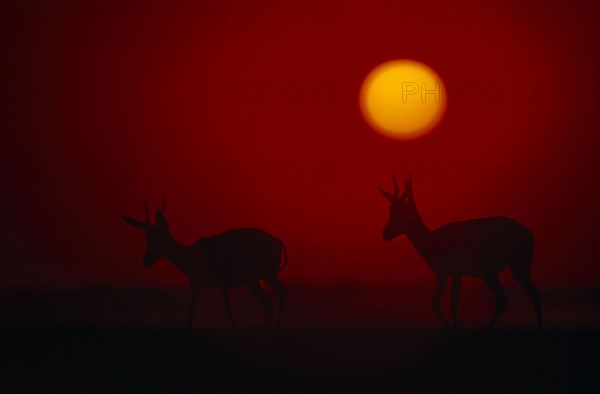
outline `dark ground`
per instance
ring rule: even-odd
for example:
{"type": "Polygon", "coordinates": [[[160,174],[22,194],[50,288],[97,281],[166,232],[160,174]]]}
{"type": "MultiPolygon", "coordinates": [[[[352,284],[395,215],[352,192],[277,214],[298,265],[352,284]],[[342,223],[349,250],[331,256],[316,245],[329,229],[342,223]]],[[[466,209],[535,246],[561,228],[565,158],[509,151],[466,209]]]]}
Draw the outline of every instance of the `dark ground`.
{"type": "Polygon", "coordinates": [[[513,393],[550,392],[598,392],[600,388],[600,331],[551,330],[544,333],[521,330],[501,330],[491,333],[470,330],[451,333],[438,330],[336,330],[282,329],[275,331],[260,329],[243,329],[236,332],[221,330],[177,330],[31,326],[5,326],[0,329],[2,392],[133,392],[208,392],[237,390],[243,392],[289,391],[308,392],[327,389],[342,392],[490,392],[513,393]]]}
{"type": "MultiPolygon", "coordinates": [[[[194,331],[184,330],[188,297],[186,289],[151,289],[102,286],[68,290],[16,289],[0,293],[0,393],[25,392],[209,392],[295,392],[310,393],[321,391],[378,393],[425,392],[441,393],[460,392],[530,393],[535,392],[600,392],[600,299],[598,289],[542,289],[547,330],[543,334],[536,331],[532,306],[521,289],[508,287],[509,304],[496,332],[481,332],[494,307],[487,288],[467,285],[461,295],[460,318],[463,329],[457,332],[442,331],[430,307],[432,289],[428,286],[409,288],[372,288],[346,285],[317,288],[290,286],[283,327],[276,331],[264,329],[265,315],[257,301],[243,288],[233,293],[233,308],[240,330],[226,330],[226,319],[219,290],[208,289],[201,292],[194,331]]],[[[448,314],[448,301],[445,297],[442,308],[448,314]]]]}

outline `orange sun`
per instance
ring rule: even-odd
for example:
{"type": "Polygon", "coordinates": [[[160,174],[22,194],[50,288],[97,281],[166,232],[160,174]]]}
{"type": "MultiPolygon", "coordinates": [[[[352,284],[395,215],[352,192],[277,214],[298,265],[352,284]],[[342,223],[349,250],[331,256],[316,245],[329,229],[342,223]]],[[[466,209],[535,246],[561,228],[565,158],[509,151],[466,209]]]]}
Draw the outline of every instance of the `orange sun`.
{"type": "Polygon", "coordinates": [[[436,72],[426,65],[416,61],[403,59],[385,62],[374,69],[368,74],[362,85],[360,93],[360,106],[364,117],[371,127],[383,135],[397,139],[413,139],[424,135],[433,129],[440,121],[445,111],[446,105],[445,89],[442,81],[436,72]]]}

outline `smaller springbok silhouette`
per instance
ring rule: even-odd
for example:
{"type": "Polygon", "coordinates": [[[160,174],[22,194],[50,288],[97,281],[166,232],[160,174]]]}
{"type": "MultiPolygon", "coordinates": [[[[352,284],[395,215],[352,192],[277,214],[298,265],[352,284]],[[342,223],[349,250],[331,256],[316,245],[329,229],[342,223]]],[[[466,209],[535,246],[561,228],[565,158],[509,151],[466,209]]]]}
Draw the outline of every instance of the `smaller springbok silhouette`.
{"type": "Polygon", "coordinates": [[[129,225],[145,230],[147,249],[143,259],[143,267],[150,267],[163,256],[189,279],[191,292],[189,308],[188,327],[192,326],[199,288],[221,288],[227,315],[231,326],[236,327],[230,303],[230,289],[246,285],[260,301],[268,313],[268,326],[272,325],[274,312],[274,303],[262,288],[260,282],[261,278],[275,289],[279,297],[279,305],[276,324],[280,325],[286,291],[286,286],[278,279],[278,273],[287,263],[287,255],[285,247],[281,241],[264,231],[252,228],[234,229],[215,236],[200,239],[190,246],[184,246],[171,235],[164,213],[166,202],[163,198],[163,207],[156,211],[156,222],[151,225],[146,201],[144,205],[145,215],[145,223],[126,216],[120,216],[129,225]],[[283,252],[284,264],[280,264],[283,252]]]}
{"type": "Polygon", "coordinates": [[[497,275],[508,265],[517,281],[523,286],[533,303],[537,318],[539,329],[543,329],[540,294],[532,282],[530,272],[534,247],[534,239],[529,229],[512,219],[500,216],[488,217],[450,223],[432,231],[424,223],[416,207],[412,187],[412,178],[407,174],[404,193],[400,196],[396,179],[393,176],[394,194],[390,193],[380,188],[381,194],[390,202],[389,219],[383,231],[383,239],[388,241],[405,234],[436,275],[436,286],[432,306],[435,313],[446,327],[450,325],[438,307],[449,277],[452,285],[451,301],[452,327],[457,328],[458,299],[462,277],[475,277],[482,278],[492,291],[495,297],[496,307],[492,318],[486,328],[492,329],[507,305],[508,301],[497,275]]]}

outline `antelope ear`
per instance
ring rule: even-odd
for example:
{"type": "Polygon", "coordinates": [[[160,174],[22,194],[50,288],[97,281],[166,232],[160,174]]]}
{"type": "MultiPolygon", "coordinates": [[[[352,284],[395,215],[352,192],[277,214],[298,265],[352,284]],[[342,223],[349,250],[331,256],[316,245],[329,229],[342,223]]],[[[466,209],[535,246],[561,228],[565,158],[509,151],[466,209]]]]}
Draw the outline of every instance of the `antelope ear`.
{"type": "Polygon", "coordinates": [[[127,216],[121,216],[121,219],[127,223],[128,224],[134,227],[146,230],[148,227],[149,226],[145,223],[131,218],[127,216]]]}
{"type": "Polygon", "coordinates": [[[395,198],[394,195],[386,191],[381,188],[378,188],[380,192],[385,198],[391,202],[395,201],[396,200],[396,196],[395,198]]]}

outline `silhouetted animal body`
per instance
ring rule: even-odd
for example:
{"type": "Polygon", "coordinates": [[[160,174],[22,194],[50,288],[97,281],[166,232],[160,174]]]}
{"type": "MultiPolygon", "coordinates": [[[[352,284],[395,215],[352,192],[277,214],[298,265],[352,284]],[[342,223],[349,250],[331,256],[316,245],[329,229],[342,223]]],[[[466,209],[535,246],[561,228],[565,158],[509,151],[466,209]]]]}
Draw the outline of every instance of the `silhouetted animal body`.
{"type": "Polygon", "coordinates": [[[538,322],[539,329],[543,329],[540,294],[533,283],[530,274],[534,248],[533,234],[524,226],[509,217],[497,216],[450,223],[431,231],[423,222],[415,204],[410,175],[405,181],[405,191],[401,196],[394,176],[394,194],[380,189],[381,194],[390,202],[389,219],[383,231],[383,238],[388,241],[405,234],[436,275],[436,287],[432,306],[435,313],[446,326],[450,326],[438,307],[449,277],[452,283],[451,302],[452,326],[457,327],[458,298],[460,291],[462,277],[475,277],[482,278],[493,292],[496,303],[495,313],[486,328],[493,328],[508,302],[497,275],[508,265],[515,278],[524,288],[533,302],[538,322]]]}
{"type": "Polygon", "coordinates": [[[199,288],[220,287],[222,291],[226,310],[231,326],[235,325],[230,303],[230,288],[246,286],[257,296],[269,315],[269,326],[272,322],[275,307],[272,300],[263,290],[260,281],[264,280],[276,290],[279,296],[279,305],[276,324],[280,324],[287,287],[278,279],[278,273],[287,263],[287,253],[282,242],[261,229],[250,228],[229,230],[221,234],[200,239],[190,246],[185,246],[174,239],[169,230],[168,224],[163,214],[165,203],[161,209],[157,210],[155,224],[150,224],[147,207],[145,203],[146,222],[142,222],[125,216],[121,217],[126,223],[146,231],[147,250],[143,259],[143,267],[151,267],[159,258],[164,257],[168,260],[189,279],[191,292],[188,326],[192,325],[199,288]],[[281,264],[282,254],[284,260],[281,264]]]}

